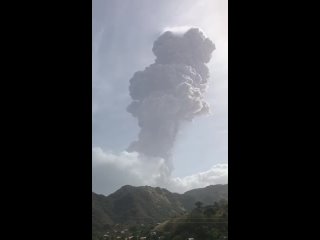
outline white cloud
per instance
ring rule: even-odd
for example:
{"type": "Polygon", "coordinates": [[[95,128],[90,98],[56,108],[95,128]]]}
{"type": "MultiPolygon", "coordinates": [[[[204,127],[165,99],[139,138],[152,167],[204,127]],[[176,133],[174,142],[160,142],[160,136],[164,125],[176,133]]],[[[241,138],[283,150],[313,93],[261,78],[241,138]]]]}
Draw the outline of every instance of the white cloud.
{"type": "Polygon", "coordinates": [[[99,147],[94,147],[92,151],[93,191],[100,193],[108,194],[127,184],[136,186],[145,185],[156,186],[158,179],[162,178],[162,174],[165,173],[166,165],[163,159],[159,158],[147,158],[135,152],[130,153],[125,151],[119,153],[105,152],[99,147]]]}
{"type": "Polygon", "coordinates": [[[209,185],[222,184],[226,184],[228,181],[228,164],[216,164],[208,170],[206,171],[197,173],[181,178],[180,177],[172,178],[172,186],[171,186],[173,191],[182,192],[183,192],[187,191],[191,189],[204,187],[209,185]]]}
{"type": "Polygon", "coordinates": [[[107,195],[124,185],[142,186],[146,185],[153,186],[158,186],[166,188],[171,191],[181,193],[194,188],[198,188],[221,183],[227,183],[228,179],[228,164],[217,164],[207,171],[196,173],[192,175],[180,178],[181,177],[171,177],[166,164],[164,160],[160,158],[147,158],[135,152],[131,153],[124,151],[118,154],[104,151],[99,147],[94,147],[92,150],[92,156],[93,160],[92,164],[93,178],[93,191],[107,195]]]}
{"type": "Polygon", "coordinates": [[[133,166],[137,166],[139,163],[138,154],[136,153],[130,153],[125,151],[120,153],[119,155],[116,155],[111,152],[105,152],[99,147],[94,147],[92,150],[93,167],[98,167],[102,165],[113,165],[114,167],[121,168],[129,168],[133,166]]]}

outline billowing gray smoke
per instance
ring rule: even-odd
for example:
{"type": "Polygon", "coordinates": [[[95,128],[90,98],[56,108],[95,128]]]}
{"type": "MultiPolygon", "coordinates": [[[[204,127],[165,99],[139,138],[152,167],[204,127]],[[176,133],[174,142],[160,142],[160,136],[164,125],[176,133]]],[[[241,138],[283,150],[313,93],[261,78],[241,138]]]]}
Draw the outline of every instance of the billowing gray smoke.
{"type": "Polygon", "coordinates": [[[187,121],[191,121],[195,116],[209,112],[209,106],[204,100],[203,94],[207,87],[209,75],[209,70],[205,64],[209,62],[215,46],[198,28],[192,28],[183,34],[179,35],[168,31],[162,34],[154,43],[152,50],[156,57],[155,62],[149,66],[143,71],[139,71],[134,74],[130,81],[130,94],[133,100],[127,109],[132,115],[138,119],[138,123],[140,128],[139,139],[131,144],[128,151],[135,151],[151,157],[159,157],[164,159],[169,162],[177,133],[182,122],[187,121]]]}

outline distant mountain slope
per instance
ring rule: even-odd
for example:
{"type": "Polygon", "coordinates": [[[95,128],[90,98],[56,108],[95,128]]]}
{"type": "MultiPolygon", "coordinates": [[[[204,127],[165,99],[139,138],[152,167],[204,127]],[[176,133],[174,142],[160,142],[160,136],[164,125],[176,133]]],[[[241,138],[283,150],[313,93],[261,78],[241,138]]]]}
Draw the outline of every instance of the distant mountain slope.
{"type": "Polygon", "coordinates": [[[227,199],[228,195],[228,185],[219,185],[209,186],[205,188],[194,189],[183,194],[173,193],[165,189],[157,187],[151,187],[147,186],[137,187],[127,185],[122,187],[114,193],[107,196],[92,193],[92,228],[93,234],[100,233],[109,229],[111,225],[119,223],[131,225],[143,223],[152,223],[161,222],[175,216],[179,216],[187,211],[189,211],[194,208],[195,202],[200,201],[207,205],[211,204],[222,199],[227,199]]]}
{"type": "Polygon", "coordinates": [[[228,184],[222,185],[223,184],[220,184],[216,185],[211,185],[204,188],[193,189],[193,190],[188,191],[181,195],[180,200],[185,208],[189,210],[193,209],[194,207],[195,202],[199,201],[206,205],[211,205],[223,199],[224,200],[228,200],[228,184]]]}

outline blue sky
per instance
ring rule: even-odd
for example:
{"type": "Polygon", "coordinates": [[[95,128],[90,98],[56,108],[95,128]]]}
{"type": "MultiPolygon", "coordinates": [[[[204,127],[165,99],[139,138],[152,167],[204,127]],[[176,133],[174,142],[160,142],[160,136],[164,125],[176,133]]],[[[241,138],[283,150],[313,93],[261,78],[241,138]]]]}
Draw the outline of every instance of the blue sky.
{"type": "MultiPolygon", "coordinates": [[[[216,45],[216,49],[208,66],[210,70],[210,86],[206,95],[206,100],[210,103],[212,110],[211,115],[198,117],[191,123],[184,124],[178,136],[173,156],[174,170],[171,177],[183,178],[206,171],[218,164],[227,164],[228,158],[228,107],[228,43],[227,0],[201,0],[197,1],[185,0],[164,0],[160,1],[142,0],[93,0],[93,30],[92,34],[93,46],[93,57],[92,61],[93,73],[93,114],[93,149],[103,151],[103,158],[121,159],[122,153],[137,136],[139,129],[136,120],[125,109],[131,101],[128,90],[129,80],[135,71],[142,70],[153,62],[155,58],[151,50],[154,40],[166,29],[178,30],[182,26],[195,26],[201,28],[205,33],[216,45]]],[[[126,180],[118,179],[118,175],[103,174],[102,167],[98,171],[93,163],[93,191],[108,194],[118,188],[126,180]]],[[[144,184],[132,179],[127,183],[144,184]]],[[[183,188],[173,190],[180,191],[188,190],[188,185],[183,188]]],[[[225,177],[220,182],[228,181],[225,177]]],[[[93,154],[94,162],[97,155],[93,154]]],[[[123,169],[122,174],[127,171],[123,169]]]]}

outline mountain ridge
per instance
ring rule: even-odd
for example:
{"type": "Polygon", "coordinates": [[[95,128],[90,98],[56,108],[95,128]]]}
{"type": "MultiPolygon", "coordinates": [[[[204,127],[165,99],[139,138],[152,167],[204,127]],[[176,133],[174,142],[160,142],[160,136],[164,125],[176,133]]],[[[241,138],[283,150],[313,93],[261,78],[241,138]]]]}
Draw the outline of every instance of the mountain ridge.
{"type": "Polygon", "coordinates": [[[152,224],[162,222],[172,217],[179,216],[193,209],[195,202],[199,201],[206,205],[210,205],[222,199],[228,200],[228,184],[219,184],[217,185],[210,185],[206,187],[189,190],[182,194],[177,193],[173,193],[164,188],[147,186],[137,186],[125,185],[116,191],[106,196],[102,194],[97,194],[92,191],[92,229],[93,233],[100,233],[109,229],[111,225],[120,224],[134,225],[137,224],[152,224]]]}
{"type": "Polygon", "coordinates": [[[140,186],[135,186],[127,184],[125,185],[124,185],[117,190],[109,194],[98,193],[92,192],[93,193],[97,195],[101,195],[102,196],[107,197],[121,190],[122,189],[134,189],[145,188],[149,188],[165,190],[171,193],[176,194],[182,195],[187,193],[190,192],[199,190],[208,189],[215,187],[222,186],[228,186],[228,184],[220,184],[208,185],[204,187],[200,188],[196,188],[188,190],[182,193],[181,193],[170,191],[168,189],[160,187],[153,187],[148,185],[140,186]]]}

